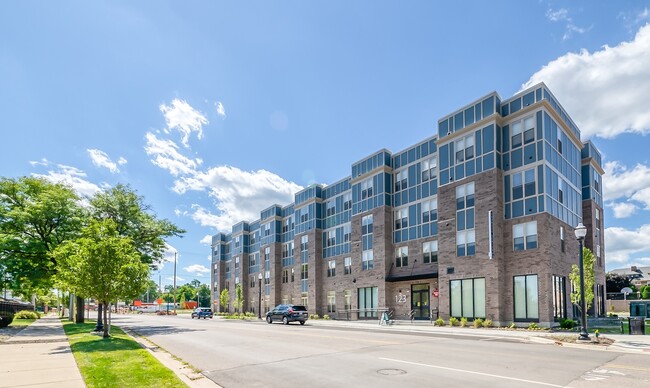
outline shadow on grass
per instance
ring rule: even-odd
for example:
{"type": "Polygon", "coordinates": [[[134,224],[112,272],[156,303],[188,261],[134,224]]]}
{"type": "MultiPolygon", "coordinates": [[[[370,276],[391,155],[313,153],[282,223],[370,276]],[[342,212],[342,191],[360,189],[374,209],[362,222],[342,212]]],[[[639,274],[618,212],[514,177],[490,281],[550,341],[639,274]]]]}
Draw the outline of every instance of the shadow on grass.
{"type": "Polygon", "coordinates": [[[143,348],[136,342],[130,339],[115,337],[103,338],[100,336],[96,336],[98,337],[90,340],[82,341],[71,344],[71,348],[73,352],[81,352],[85,353],[94,352],[109,352],[113,351],[136,350],[143,348]]]}

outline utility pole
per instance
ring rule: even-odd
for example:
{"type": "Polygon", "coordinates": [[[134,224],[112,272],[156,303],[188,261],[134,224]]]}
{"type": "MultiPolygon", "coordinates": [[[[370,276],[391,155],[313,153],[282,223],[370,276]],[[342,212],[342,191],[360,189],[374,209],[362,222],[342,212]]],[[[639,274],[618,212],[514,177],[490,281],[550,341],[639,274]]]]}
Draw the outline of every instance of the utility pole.
{"type": "Polygon", "coordinates": [[[177,252],[175,252],[174,266],[174,270],[173,289],[174,315],[176,315],[176,274],[177,256],[177,252]]]}

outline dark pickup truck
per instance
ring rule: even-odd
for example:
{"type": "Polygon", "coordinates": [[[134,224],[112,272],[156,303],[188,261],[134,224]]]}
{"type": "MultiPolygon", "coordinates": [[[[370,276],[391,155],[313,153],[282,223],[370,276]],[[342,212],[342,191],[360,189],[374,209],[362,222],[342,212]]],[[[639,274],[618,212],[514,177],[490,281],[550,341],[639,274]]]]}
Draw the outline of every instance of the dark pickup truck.
{"type": "Polygon", "coordinates": [[[266,319],[267,323],[271,324],[274,320],[281,321],[286,325],[292,322],[298,321],[303,326],[308,319],[308,312],[306,307],[301,305],[297,305],[281,304],[266,313],[266,319]]]}

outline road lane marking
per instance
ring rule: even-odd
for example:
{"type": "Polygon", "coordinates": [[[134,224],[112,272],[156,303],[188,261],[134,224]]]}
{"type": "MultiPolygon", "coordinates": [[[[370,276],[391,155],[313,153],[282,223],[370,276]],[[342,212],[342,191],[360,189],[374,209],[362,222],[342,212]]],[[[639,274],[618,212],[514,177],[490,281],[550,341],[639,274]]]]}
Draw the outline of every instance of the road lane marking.
{"type": "Polygon", "coordinates": [[[624,365],[610,364],[605,364],[604,367],[606,367],[618,369],[624,369],[640,371],[644,371],[649,372],[650,370],[650,368],[636,367],[624,365]]]}
{"type": "Polygon", "coordinates": [[[556,387],[563,387],[562,385],[558,385],[554,384],[531,380],[517,378],[474,371],[440,366],[407,361],[388,358],[379,358],[382,360],[390,361],[407,364],[424,367],[439,369],[470,374],[480,375],[482,376],[491,377],[514,381],[547,386],[556,387]]]}

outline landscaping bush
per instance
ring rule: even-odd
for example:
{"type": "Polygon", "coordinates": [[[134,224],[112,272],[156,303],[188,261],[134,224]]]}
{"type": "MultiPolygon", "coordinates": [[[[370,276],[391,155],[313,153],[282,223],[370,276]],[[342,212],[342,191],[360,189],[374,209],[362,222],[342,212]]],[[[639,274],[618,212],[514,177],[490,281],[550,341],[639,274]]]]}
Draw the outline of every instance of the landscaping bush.
{"type": "Polygon", "coordinates": [[[439,318],[434,321],[434,326],[444,326],[445,322],[444,321],[442,318],[439,318]]]}
{"type": "Polygon", "coordinates": [[[483,325],[483,320],[479,318],[476,318],[473,322],[474,329],[475,328],[481,328],[483,325]]]}
{"type": "Polygon", "coordinates": [[[329,320],[331,319],[329,315],[326,314],[321,317],[325,320],[329,320]]]}
{"type": "Polygon", "coordinates": [[[577,324],[577,322],[571,319],[567,319],[561,319],[559,320],[560,328],[565,329],[573,329],[577,324]]]}
{"type": "Polygon", "coordinates": [[[538,330],[541,328],[536,324],[538,323],[533,322],[529,324],[528,329],[529,330],[538,330]]]}
{"type": "Polygon", "coordinates": [[[490,319],[486,319],[483,323],[483,327],[490,328],[493,326],[493,321],[490,319]]]}
{"type": "Polygon", "coordinates": [[[457,326],[459,322],[457,318],[453,317],[450,317],[449,322],[449,326],[457,326]]]}
{"type": "Polygon", "coordinates": [[[467,318],[463,317],[461,317],[460,320],[460,327],[467,327],[468,322],[467,318]]]}
{"type": "Polygon", "coordinates": [[[507,327],[510,329],[516,329],[517,327],[515,323],[513,322],[507,327]]]}
{"type": "Polygon", "coordinates": [[[0,312],[0,328],[3,328],[8,326],[8,325],[12,323],[14,316],[12,313],[6,312],[0,312]]]}
{"type": "Polygon", "coordinates": [[[24,310],[20,311],[14,315],[14,319],[40,319],[40,315],[38,312],[27,310],[24,310]]]}
{"type": "Polygon", "coordinates": [[[320,316],[317,314],[310,314],[309,317],[309,319],[313,319],[316,320],[320,319],[320,316]]]}

